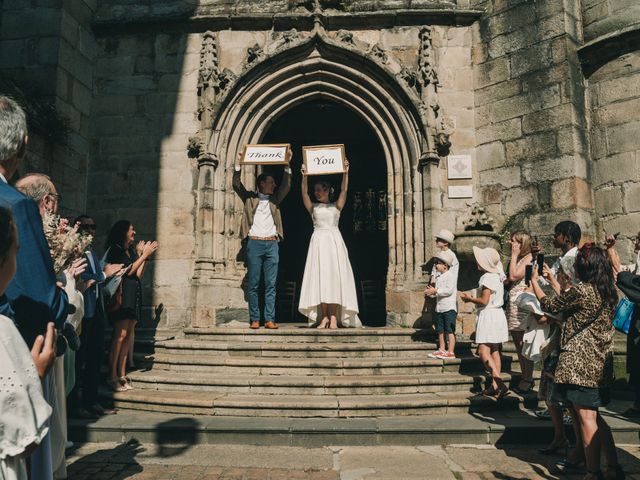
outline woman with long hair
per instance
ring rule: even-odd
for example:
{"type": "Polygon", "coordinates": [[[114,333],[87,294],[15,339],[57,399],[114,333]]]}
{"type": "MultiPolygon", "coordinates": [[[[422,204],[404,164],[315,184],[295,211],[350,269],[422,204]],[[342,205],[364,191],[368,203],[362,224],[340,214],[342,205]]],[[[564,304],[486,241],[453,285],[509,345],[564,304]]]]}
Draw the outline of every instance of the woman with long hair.
{"type": "MultiPolygon", "coordinates": [[[[533,272],[532,283],[534,291],[544,311],[554,314],[564,313],[561,321],[560,352],[554,374],[556,400],[572,409],[574,419],[578,421],[578,442],[582,443],[586,460],[587,474],[583,479],[590,480],[604,478],[600,469],[600,449],[604,451],[607,462],[607,478],[625,478],[619,465],[611,430],[598,411],[599,407],[606,405],[610,399],[610,389],[613,379],[613,315],[618,299],[614,283],[613,270],[605,250],[592,243],[587,243],[578,250],[575,262],[575,272],[579,283],[560,293],[546,296],[538,283],[537,268],[533,272]]],[[[556,292],[560,290],[557,281],[550,268],[545,266],[544,276],[556,292]]]]}
{"type": "Polygon", "coordinates": [[[120,287],[121,295],[121,300],[116,302],[108,313],[109,318],[113,325],[113,337],[110,354],[110,370],[109,385],[116,391],[125,391],[133,388],[126,379],[126,369],[129,352],[132,345],[135,326],[140,317],[142,292],[141,281],[148,259],[158,248],[158,243],[141,241],[134,245],[136,232],[132,223],[127,220],[119,220],[112,227],[107,237],[105,255],[106,263],[115,264],[123,264],[125,270],[120,287]]]}
{"type": "Polygon", "coordinates": [[[361,327],[361,323],[358,317],[358,307],[354,277],[347,250],[338,226],[340,214],[346,203],[347,197],[349,164],[345,161],[345,171],[343,175],[340,193],[336,201],[332,201],[333,187],[327,182],[321,180],[314,184],[314,193],[317,203],[313,203],[308,193],[308,181],[305,166],[302,167],[302,184],[301,189],[303,204],[313,219],[314,231],[310,241],[300,295],[299,311],[308,318],[309,327],[314,326],[318,328],[361,327]]]}
{"type": "Polygon", "coordinates": [[[526,231],[517,231],[511,234],[509,242],[511,249],[511,256],[508,269],[509,301],[506,311],[508,328],[514,342],[522,374],[520,382],[514,390],[519,393],[524,394],[532,390],[534,386],[533,373],[533,362],[522,355],[524,333],[532,319],[532,313],[519,309],[516,300],[527,287],[524,281],[526,266],[532,263],[531,242],[531,236],[526,231]]]}

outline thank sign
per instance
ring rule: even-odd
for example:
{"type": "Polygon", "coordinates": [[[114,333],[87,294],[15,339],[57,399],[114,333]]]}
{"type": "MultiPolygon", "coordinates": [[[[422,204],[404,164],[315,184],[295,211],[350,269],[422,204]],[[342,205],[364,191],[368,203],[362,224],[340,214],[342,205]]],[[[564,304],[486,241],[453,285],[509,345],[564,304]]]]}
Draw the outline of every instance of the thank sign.
{"type": "Polygon", "coordinates": [[[249,144],[245,146],[243,157],[242,156],[241,164],[267,164],[271,165],[284,164],[288,164],[287,154],[290,149],[290,144],[249,144]]]}
{"type": "Polygon", "coordinates": [[[346,170],[344,169],[345,153],[345,148],[343,144],[338,145],[306,146],[303,147],[303,159],[306,169],[308,175],[320,175],[342,173],[346,170]]]}

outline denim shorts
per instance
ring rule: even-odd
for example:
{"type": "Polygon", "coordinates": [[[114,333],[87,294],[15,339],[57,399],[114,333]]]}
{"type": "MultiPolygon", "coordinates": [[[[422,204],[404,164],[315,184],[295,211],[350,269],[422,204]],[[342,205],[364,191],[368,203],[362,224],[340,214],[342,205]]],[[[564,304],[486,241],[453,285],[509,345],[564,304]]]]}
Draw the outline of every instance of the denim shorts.
{"type": "Polygon", "coordinates": [[[437,333],[449,333],[453,334],[456,330],[456,326],[457,312],[454,310],[450,310],[445,312],[436,312],[435,326],[437,333]]]}
{"type": "Polygon", "coordinates": [[[611,396],[609,388],[592,388],[569,384],[556,384],[554,395],[555,400],[562,405],[573,405],[582,407],[588,409],[596,409],[605,406],[610,402],[611,396]]]}

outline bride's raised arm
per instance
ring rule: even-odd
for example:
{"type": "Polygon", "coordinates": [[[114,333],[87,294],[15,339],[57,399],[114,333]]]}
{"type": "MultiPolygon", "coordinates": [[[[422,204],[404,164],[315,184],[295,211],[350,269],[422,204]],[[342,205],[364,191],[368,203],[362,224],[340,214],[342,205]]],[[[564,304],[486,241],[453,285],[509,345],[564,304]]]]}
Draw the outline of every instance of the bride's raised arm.
{"type": "Polygon", "coordinates": [[[309,196],[308,191],[308,184],[306,170],[306,166],[303,164],[301,168],[302,179],[301,186],[301,191],[303,204],[306,210],[311,214],[313,210],[313,205],[309,196]]]}
{"type": "Polygon", "coordinates": [[[342,210],[346,204],[348,188],[349,162],[345,160],[345,171],[343,174],[340,193],[338,198],[336,202],[336,207],[338,210],[342,210]]]}

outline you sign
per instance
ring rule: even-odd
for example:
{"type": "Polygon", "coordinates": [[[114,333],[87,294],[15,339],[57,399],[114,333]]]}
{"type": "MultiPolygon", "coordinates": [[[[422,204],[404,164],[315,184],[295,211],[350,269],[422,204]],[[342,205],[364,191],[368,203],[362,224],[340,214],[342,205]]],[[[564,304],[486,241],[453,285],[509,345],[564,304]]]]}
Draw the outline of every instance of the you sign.
{"type": "Polygon", "coordinates": [[[346,170],[344,169],[345,153],[345,148],[343,144],[338,145],[308,146],[303,146],[303,158],[306,169],[308,175],[320,175],[342,173],[346,170]]]}
{"type": "Polygon", "coordinates": [[[283,164],[288,164],[287,153],[290,148],[290,144],[247,144],[244,150],[244,154],[241,161],[242,164],[268,164],[272,165],[283,164]]]}

